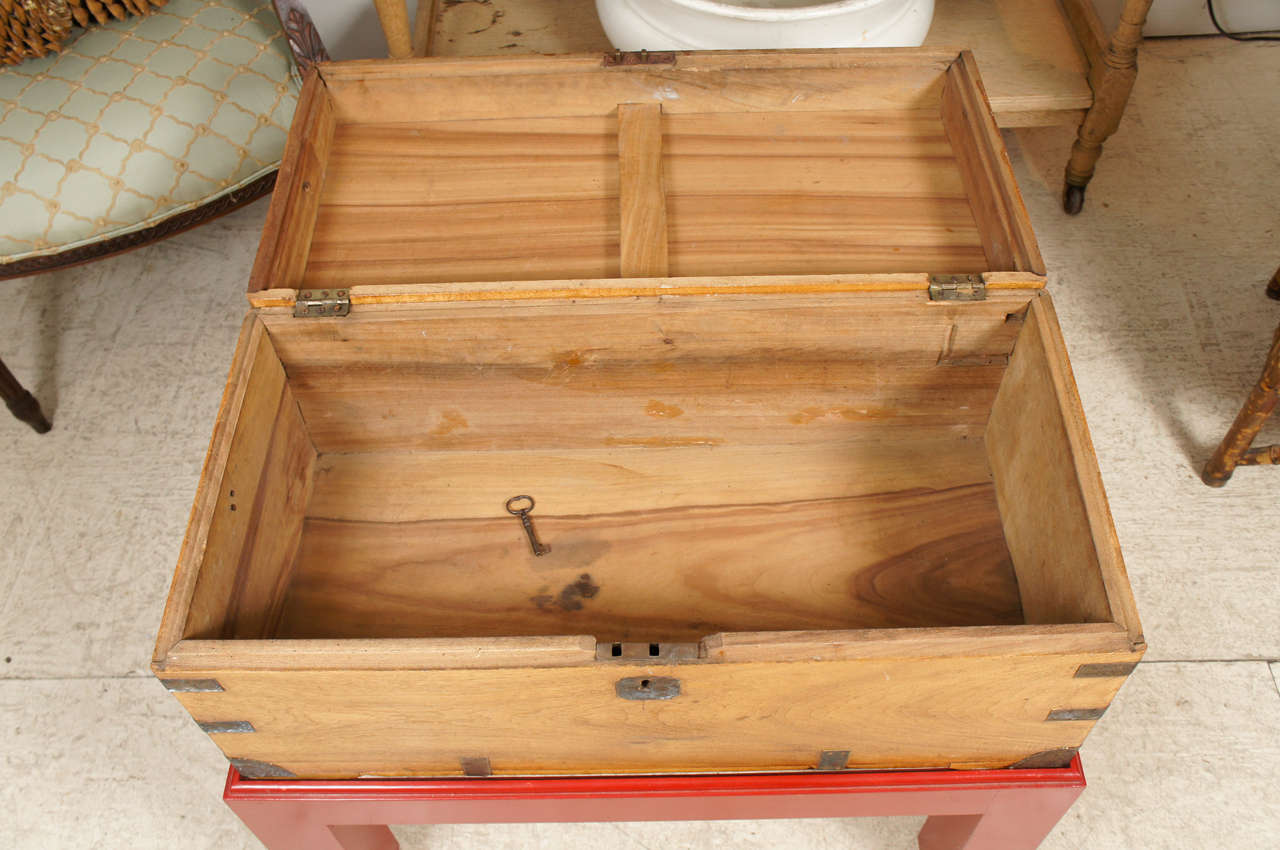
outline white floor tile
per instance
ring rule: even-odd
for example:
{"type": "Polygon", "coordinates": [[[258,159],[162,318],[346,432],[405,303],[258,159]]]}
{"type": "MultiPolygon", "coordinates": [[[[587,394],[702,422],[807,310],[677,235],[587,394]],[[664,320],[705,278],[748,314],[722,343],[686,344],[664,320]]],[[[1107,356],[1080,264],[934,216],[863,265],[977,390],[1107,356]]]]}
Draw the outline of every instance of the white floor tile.
{"type": "MultiPolygon", "coordinates": [[[[1280,46],[1189,40],[1147,44],[1134,100],[1119,134],[1108,143],[1081,217],[1067,218],[1058,207],[1062,171],[1074,131],[1063,126],[1005,134],[1040,242],[1150,645],[1149,660],[1216,662],[1142,664],[1084,748],[1090,788],[1046,844],[1050,850],[1280,847],[1280,687],[1280,611],[1280,535],[1274,524],[1280,469],[1242,469],[1222,491],[1199,483],[1198,469],[1222,435],[1260,369],[1280,308],[1263,297],[1263,283],[1280,262],[1276,212],[1280,183],[1280,46]]],[[[252,848],[258,845],[219,800],[226,761],[169,695],[145,674],[151,647],[245,305],[243,292],[267,205],[259,204],[142,251],[37,278],[3,282],[6,310],[0,310],[0,356],[40,398],[56,427],[41,438],[0,416],[0,541],[0,845],[19,848],[252,848]]],[[[920,819],[830,821],[412,827],[399,830],[407,848],[495,847],[620,848],[688,847],[909,848],[920,819]]],[[[1280,441],[1280,417],[1263,437],[1280,441]]]]}
{"type": "Polygon", "coordinates": [[[261,846],[220,801],[227,763],[220,752],[196,727],[172,697],[152,678],[0,681],[0,772],[0,844],[16,850],[53,850],[57,848],[102,848],[106,850],[239,850],[261,846]]]}
{"type": "Polygon", "coordinates": [[[1259,662],[1217,663],[1165,663],[1141,664],[1081,750],[1089,786],[1043,846],[1043,850],[1183,850],[1187,848],[1232,848],[1236,850],[1262,850],[1280,845],[1280,699],[1267,664],[1259,662]]]}

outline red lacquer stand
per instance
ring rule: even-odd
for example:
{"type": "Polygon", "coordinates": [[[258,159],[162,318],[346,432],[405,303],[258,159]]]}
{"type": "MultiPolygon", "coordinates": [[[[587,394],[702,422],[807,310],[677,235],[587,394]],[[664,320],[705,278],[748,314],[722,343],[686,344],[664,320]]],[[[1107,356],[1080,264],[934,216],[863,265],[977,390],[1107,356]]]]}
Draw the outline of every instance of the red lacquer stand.
{"type": "Polygon", "coordinates": [[[646,821],[929,815],[919,835],[920,850],[1030,850],[1038,846],[1086,787],[1084,774],[1078,756],[1065,768],[974,771],[910,771],[513,779],[363,780],[249,780],[230,769],[223,799],[269,850],[395,850],[399,845],[386,824],[428,824],[646,821]]]}

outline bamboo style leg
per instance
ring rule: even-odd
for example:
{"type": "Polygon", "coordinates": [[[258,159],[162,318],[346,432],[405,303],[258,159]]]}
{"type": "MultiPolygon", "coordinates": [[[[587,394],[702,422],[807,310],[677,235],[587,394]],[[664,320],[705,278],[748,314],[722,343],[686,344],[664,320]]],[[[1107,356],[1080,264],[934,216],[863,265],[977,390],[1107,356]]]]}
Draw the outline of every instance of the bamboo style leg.
{"type": "Polygon", "coordinates": [[[1261,465],[1280,464],[1280,445],[1249,449],[1264,422],[1275,409],[1280,398],[1280,329],[1278,327],[1261,376],[1220,445],[1203,470],[1202,479],[1208,486],[1221,487],[1228,481],[1237,465],[1261,465]]]}
{"type": "Polygon", "coordinates": [[[26,390],[21,385],[1,360],[0,362],[0,394],[11,412],[15,417],[31,426],[37,433],[45,433],[51,430],[51,425],[41,409],[37,400],[26,390]]]}
{"type": "Polygon", "coordinates": [[[1063,203],[1064,211],[1071,215],[1078,214],[1083,209],[1085,190],[1093,175],[1104,142],[1117,130],[1137,75],[1137,50],[1142,40],[1142,31],[1152,0],[1126,0],[1121,19],[1103,55],[1100,65],[1091,69],[1090,82],[1094,91],[1094,101],[1079,129],[1066,170],[1063,203]]]}
{"type": "Polygon", "coordinates": [[[413,56],[412,37],[406,0],[373,0],[388,46],[390,58],[395,59],[409,58],[413,56]]]}

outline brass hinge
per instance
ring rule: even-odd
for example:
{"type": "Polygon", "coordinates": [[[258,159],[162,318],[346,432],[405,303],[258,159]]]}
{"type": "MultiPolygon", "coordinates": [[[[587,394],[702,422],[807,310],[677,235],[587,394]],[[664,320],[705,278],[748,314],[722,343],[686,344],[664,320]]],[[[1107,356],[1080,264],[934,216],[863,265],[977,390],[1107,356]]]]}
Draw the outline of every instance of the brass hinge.
{"type": "Polygon", "coordinates": [[[929,279],[929,299],[935,301],[981,301],[986,299],[986,286],[980,274],[965,274],[963,275],[931,275],[929,279]]]}
{"type": "Polygon", "coordinates": [[[604,67],[609,67],[643,65],[674,65],[676,61],[676,53],[671,51],[661,52],[650,52],[646,50],[635,52],[617,51],[604,55],[603,62],[604,67]]]}
{"type": "Polygon", "coordinates": [[[299,290],[296,296],[293,315],[299,318],[336,317],[348,315],[351,307],[349,289],[323,289],[321,290],[299,290]]]}

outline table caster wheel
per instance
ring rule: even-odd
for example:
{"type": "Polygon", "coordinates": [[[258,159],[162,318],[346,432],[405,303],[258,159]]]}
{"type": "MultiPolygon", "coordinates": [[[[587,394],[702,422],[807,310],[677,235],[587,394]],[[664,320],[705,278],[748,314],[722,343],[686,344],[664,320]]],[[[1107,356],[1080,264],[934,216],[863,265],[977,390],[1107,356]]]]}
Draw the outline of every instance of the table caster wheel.
{"type": "Polygon", "coordinates": [[[1077,215],[1082,211],[1084,203],[1086,187],[1068,184],[1064,186],[1063,201],[1063,211],[1069,215],[1077,215]]]}

